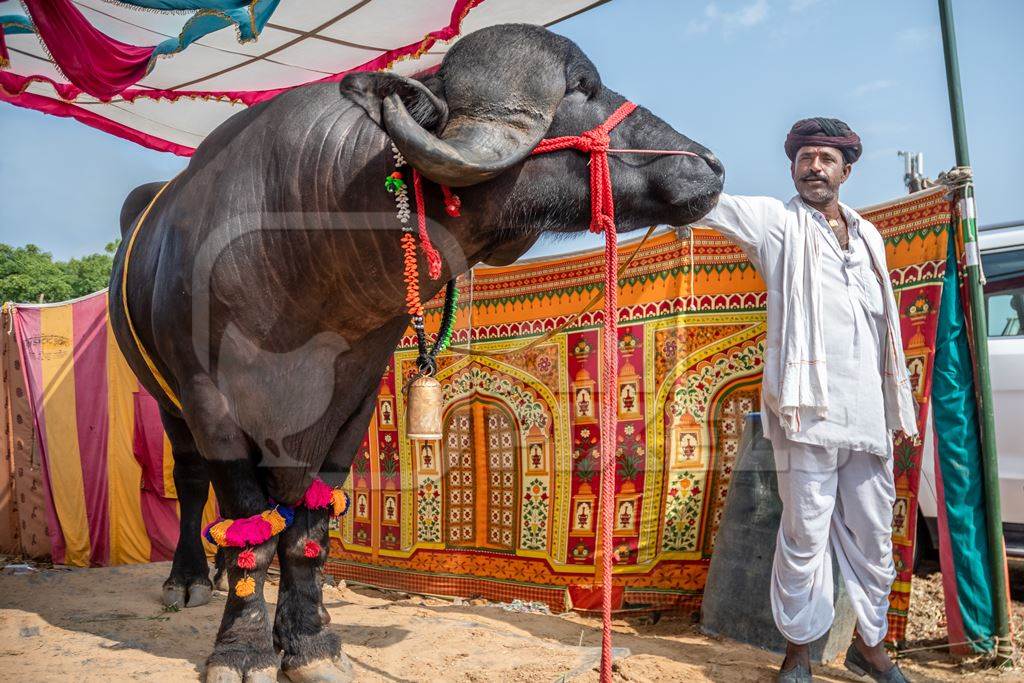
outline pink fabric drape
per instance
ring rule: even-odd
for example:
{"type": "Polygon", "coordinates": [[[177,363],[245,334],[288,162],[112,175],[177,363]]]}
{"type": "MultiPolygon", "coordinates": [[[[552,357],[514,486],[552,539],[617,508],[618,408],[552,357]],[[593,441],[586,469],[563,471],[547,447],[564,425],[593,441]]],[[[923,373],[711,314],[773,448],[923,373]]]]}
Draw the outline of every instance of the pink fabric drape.
{"type": "Polygon", "coordinates": [[[102,100],[108,100],[146,75],[154,47],[138,47],[115,40],[94,28],[70,0],[23,0],[39,35],[62,73],[74,84],[86,92],[102,100]]]}
{"type": "MultiPolygon", "coordinates": [[[[89,34],[92,48],[102,53],[105,44],[115,43],[131,50],[145,50],[146,56],[139,66],[142,70],[137,78],[124,77],[124,84],[113,83],[97,84],[108,95],[102,96],[71,75],[79,62],[63,63],[59,55],[70,50],[66,47],[55,50],[41,27],[41,16],[56,16],[59,24],[66,19],[59,8],[70,6],[69,0],[25,0],[40,35],[51,51],[52,56],[72,83],[60,83],[40,74],[27,76],[0,70],[0,100],[53,115],[72,118],[92,127],[152,149],[187,156],[195,152],[193,148],[163,139],[105,117],[102,113],[77,106],[73,102],[83,91],[108,100],[115,94],[129,102],[142,98],[176,101],[181,98],[226,99],[242,103],[249,106],[271,98],[291,88],[242,91],[206,91],[127,88],[143,76],[154,48],[139,48],[119,43],[90,27],[70,36],[72,46],[83,42],[82,36],[89,34]],[[32,83],[44,83],[53,88],[60,99],[26,91],[32,83]]],[[[460,34],[462,22],[472,9],[482,4],[485,0],[455,0],[448,25],[429,33],[421,40],[383,53],[357,67],[324,77],[321,81],[339,81],[350,72],[386,69],[397,60],[415,56],[431,48],[436,42],[449,40],[460,34]]],[[[80,13],[73,7],[63,14],[74,13],[74,21],[87,23],[80,13]]],[[[84,76],[98,80],[98,71],[84,76]]],[[[67,36],[66,27],[57,33],[67,36]]]]}

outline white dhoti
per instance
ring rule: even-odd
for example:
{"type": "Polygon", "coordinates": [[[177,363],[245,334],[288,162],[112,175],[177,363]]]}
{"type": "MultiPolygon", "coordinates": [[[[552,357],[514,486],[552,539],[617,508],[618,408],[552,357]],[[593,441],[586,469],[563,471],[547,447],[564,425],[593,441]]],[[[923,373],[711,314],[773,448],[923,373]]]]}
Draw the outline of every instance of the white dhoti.
{"type": "Polygon", "coordinates": [[[889,592],[896,574],[892,556],[891,527],[895,495],[891,450],[888,457],[854,450],[799,443],[777,436],[773,441],[779,488],[783,509],[772,572],[771,601],[776,626],[791,643],[804,644],[817,640],[828,631],[834,618],[832,557],[836,558],[857,618],[859,633],[869,647],[878,644],[886,635],[889,592]]]}

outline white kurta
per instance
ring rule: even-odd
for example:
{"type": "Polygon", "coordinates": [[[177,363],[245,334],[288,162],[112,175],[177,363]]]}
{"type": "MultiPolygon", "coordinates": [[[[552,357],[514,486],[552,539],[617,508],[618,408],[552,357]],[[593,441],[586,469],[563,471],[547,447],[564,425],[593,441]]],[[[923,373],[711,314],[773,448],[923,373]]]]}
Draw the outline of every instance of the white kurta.
{"type": "MultiPolygon", "coordinates": [[[[713,227],[740,246],[764,279],[768,293],[768,326],[762,392],[764,405],[775,415],[788,437],[828,446],[848,446],[844,436],[831,428],[843,423],[842,408],[849,396],[829,397],[828,367],[846,354],[827,356],[825,335],[832,335],[833,303],[823,292],[830,258],[845,259],[837,254],[838,244],[829,242],[827,233],[831,233],[823,216],[796,197],[785,203],[769,197],[744,197],[722,194],[716,207],[699,223],[713,227]],[[814,428],[815,434],[807,434],[807,429],[824,419],[828,425],[814,428]]],[[[843,204],[843,212],[849,219],[869,258],[842,266],[850,277],[845,289],[854,294],[858,288],[872,296],[862,265],[873,271],[874,280],[880,284],[886,334],[883,345],[877,348],[881,358],[884,428],[916,434],[916,408],[903,355],[899,327],[899,315],[888,276],[882,239],[874,225],[843,204]]],[[[842,391],[851,391],[844,381],[842,391]]],[[[879,451],[877,441],[870,450],[879,451]]]]}
{"type": "MultiPolygon", "coordinates": [[[[886,426],[882,385],[883,369],[882,352],[887,337],[882,287],[872,267],[870,256],[859,229],[860,218],[850,212],[844,212],[849,230],[849,250],[843,250],[823,215],[813,210],[821,259],[820,284],[824,313],[823,338],[827,370],[828,410],[824,416],[810,415],[802,420],[801,431],[788,435],[792,441],[836,448],[840,447],[869,452],[882,457],[888,455],[891,438],[886,426]]],[[[768,439],[786,435],[776,416],[770,412],[764,421],[768,439]]]]}
{"type": "Polygon", "coordinates": [[[887,272],[879,242],[873,248],[865,234],[877,237],[877,230],[850,208],[841,207],[849,229],[849,249],[842,249],[823,215],[796,197],[785,205],[775,199],[722,195],[718,205],[703,221],[737,243],[755,265],[767,284],[769,320],[763,387],[765,435],[773,442],[783,509],[773,566],[771,596],[775,623],[789,642],[810,643],[825,634],[833,620],[832,556],[836,556],[858,619],[858,630],[869,646],[881,641],[887,630],[888,595],[895,576],[891,542],[892,507],[894,500],[890,428],[906,425],[908,395],[902,353],[893,354],[901,367],[893,368],[892,348],[902,348],[890,286],[879,275],[887,272]],[[794,428],[787,427],[776,412],[784,394],[785,353],[806,355],[789,359],[790,364],[809,363],[820,377],[800,377],[797,396],[808,397],[808,405],[796,411],[794,428]],[[818,308],[794,319],[808,324],[785,327],[795,316],[780,309],[795,305],[818,308]],[[821,337],[794,343],[783,335],[800,334],[816,322],[821,337]],[[813,278],[786,272],[787,262],[792,272],[794,252],[800,269],[816,269],[813,278]]]}

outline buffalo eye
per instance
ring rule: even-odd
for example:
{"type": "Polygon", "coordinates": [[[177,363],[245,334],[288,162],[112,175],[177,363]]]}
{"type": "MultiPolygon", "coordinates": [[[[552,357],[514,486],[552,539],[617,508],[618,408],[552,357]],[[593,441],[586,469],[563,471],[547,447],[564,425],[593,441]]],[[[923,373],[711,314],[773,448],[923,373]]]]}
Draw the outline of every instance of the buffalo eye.
{"type": "Polygon", "coordinates": [[[580,76],[574,80],[568,90],[571,92],[581,92],[589,98],[593,96],[596,90],[594,81],[585,76],[580,76]]]}

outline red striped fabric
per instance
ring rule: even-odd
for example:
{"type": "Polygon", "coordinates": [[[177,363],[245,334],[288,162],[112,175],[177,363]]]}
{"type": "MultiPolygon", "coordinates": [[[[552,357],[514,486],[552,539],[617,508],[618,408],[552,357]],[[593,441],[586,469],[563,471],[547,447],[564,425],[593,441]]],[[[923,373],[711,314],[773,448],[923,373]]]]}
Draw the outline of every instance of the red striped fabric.
{"type": "Polygon", "coordinates": [[[72,359],[76,401],[77,436],[84,488],[84,495],[91,545],[90,564],[94,566],[108,565],[110,559],[108,497],[107,439],[108,433],[107,406],[107,352],[106,297],[94,296],[71,305],[73,328],[72,359]]]}
{"type": "MultiPolygon", "coordinates": [[[[40,323],[41,309],[17,307],[14,319],[15,332],[18,339],[18,347],[26,384],[30,397],[41,396],[42,392],[41,352],[42,346],[40,323]]],[[[54,563],[61,564],[65,562],[66,546],[52,496],[48,495],[46,499],[47,529],[51,544],[51,555],[54,563]]],[[[34,430],[37,436],[45,433],[45,415],[41,408],[41,401],[32,400],[34,430]]],[[[52,490],[47,468],[43,466],[42,471],[43,484],[47,491],[52,490]]],[[[44,442],[39,440],[39,451],[44,459],[46,446],[44,442]]]]}
{"type": "Polygon", "coordinates": [[[21,305],[14,307],[15,332],[33,415],[35,433],[43,463],[43,482],[46,492],[48,530],[54,563],[82,566],[171,559],[178,539],[178,510],[175,492],[166,485],[170,456],[156,403],[139,385],[126,366],[109,330],[105,291],[72,302],[43,306],[21,305]]]}

